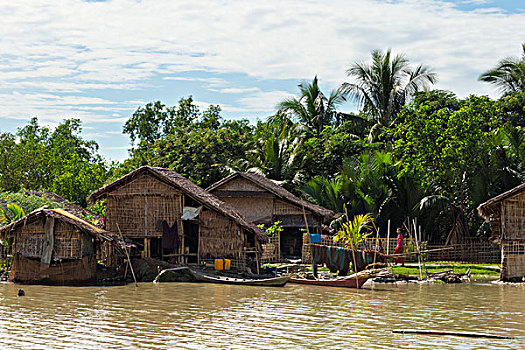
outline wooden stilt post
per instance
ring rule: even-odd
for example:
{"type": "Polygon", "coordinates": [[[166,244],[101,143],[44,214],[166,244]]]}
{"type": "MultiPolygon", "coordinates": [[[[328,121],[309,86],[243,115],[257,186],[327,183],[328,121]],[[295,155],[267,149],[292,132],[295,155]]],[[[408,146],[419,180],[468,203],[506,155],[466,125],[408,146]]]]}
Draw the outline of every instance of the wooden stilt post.
{"type": "MultiPolygon", "coordinates": [[[[126,247],[124,247],[124,250],[126,254],[128,260],[128,264],[132,273],[132,274],[136,287],[138,287],[137,279],[136,278],[131,262],[130,256],[128,251],[126,247]]],[[[122,233],[119,227],[118,223],[116,223],[116,225],[117,227],[122,241],[125,243],[122,233]]]]}
{"type": "Polygon", "coordinates": [[[386,247],[387,256],[389,255],[389,251],[390,241],[389,242],[390,234],[390,230],[391,226],[390,224],[391,222],[389,218],[388,222],[387,235],[387,249],[386,247]]]}

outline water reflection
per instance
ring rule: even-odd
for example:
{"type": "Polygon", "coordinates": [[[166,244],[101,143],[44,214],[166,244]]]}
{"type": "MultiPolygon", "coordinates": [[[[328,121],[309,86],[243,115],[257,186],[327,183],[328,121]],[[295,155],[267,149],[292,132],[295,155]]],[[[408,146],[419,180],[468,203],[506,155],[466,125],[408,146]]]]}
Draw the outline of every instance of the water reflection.
{"type": "Polygon", "coordinates": [[[383,349],[389,347],[405,349],[482,349],[525,348],[525,340],[495,340],[421,336],[391,334],[392,329],[426,329],[479,332],[525,338],[525,287],[478,283],[454,285],[382,285],[360,290],[296,285],[288,285],[284,288],[266,288],[197,284],[144,284],[137,288],[133,285],[116,287],[67,287],[23,286],[27,296],[17,297],[18,285],[0,285],[0,348],[107,349],[135,348],[234,349],[325,349],[362,348],[383,349]]]}

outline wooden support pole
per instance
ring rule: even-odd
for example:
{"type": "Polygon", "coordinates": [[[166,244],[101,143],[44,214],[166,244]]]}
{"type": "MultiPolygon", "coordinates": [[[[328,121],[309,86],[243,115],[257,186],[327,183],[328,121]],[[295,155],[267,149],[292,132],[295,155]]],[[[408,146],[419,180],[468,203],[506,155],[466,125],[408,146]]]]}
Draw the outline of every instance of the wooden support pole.
{"type": "Polygon", "coordinates": [[[387,256],[389,255],[389,251],[390,241],[389,242],[390,234],[390,230],[391,226],[390,224],[391,222],[389,218],[388,222],[387,235],[387,248],[386,253],[387,251],[387,256]]]}
{"type": "MultiPolygon", "coordinates": [[[[126,247],[124,247],[124,250],[126,254],[128,261],[129,266],[132,273],[132,274],[136,287],[138,287],[137,279],[136,278],[131,262],[130,256],[128,251],[126,247]]],[[[125,242],[122,233],[118,224],[119,223],[116,223],[121,239],[123,242],[124,244],[125,242]]]]}

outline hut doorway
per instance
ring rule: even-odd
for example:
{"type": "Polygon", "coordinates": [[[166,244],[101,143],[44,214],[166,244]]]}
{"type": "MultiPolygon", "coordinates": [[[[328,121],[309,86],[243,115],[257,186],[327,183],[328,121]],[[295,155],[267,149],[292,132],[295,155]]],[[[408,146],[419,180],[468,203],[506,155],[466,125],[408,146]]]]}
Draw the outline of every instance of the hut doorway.
{"type": "Polygon", "coordinates": [[[199,225],[192,221],[183,221],[184,243],[184,253],[187,259],[187,263],[195,263],[195,264],[199,262],[198,256],[199,252],[199,225]]]}
{"type": "Polygon", "coordinates": [[[303,238],[303,232],[297,227],[287,227],[289,228],[284,228],[280,235],[280,247],[281,253],[284,257],[291,258],[301,258],[302,254],[303,238]]]}

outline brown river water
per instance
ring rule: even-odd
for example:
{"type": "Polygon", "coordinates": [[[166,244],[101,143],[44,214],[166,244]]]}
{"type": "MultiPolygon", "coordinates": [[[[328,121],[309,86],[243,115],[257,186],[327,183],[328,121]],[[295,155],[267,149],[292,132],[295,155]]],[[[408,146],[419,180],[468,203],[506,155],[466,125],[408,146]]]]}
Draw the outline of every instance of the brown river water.
{"type": "Polygon", "coordinates": [[[290,349],[525,349],[525,286],[497,285],[486,283],[460,284],[456,285],[428,284],[366,285],[360,290],[289,284],[283,288],[229,286],[209,284],[169,283],[160,284],[142,283],[137,288],[133,285],[113,287],[67,287],[0,285],[0,349],[290,349]],[[509,340],[392,334],[392,329],[422,329],[473,332],[508,336],[522,338],[509,340]],[[17,292],[20,287],[25,290],[26,296],[17,298],[17,292]]]}

